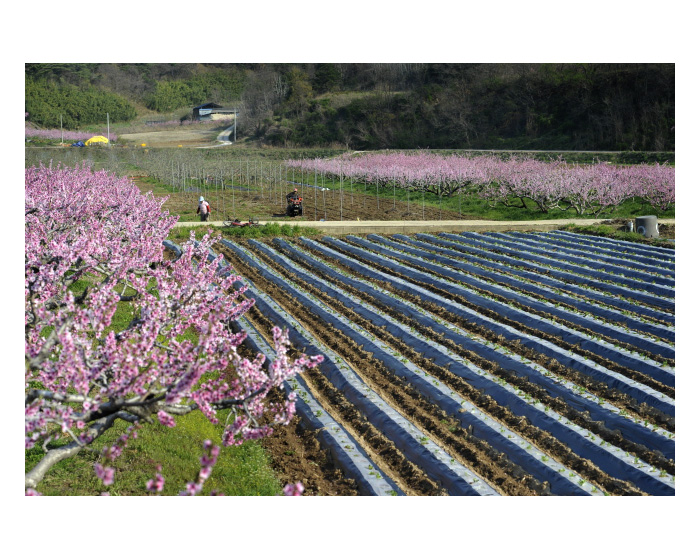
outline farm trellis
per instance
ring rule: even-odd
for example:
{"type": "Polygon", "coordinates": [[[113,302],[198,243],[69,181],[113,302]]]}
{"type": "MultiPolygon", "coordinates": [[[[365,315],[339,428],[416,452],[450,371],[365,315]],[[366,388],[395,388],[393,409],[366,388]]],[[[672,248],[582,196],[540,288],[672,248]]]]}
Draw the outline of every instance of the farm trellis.
{"type": "MultiPolygon", "coordinates": [[[[301,168],[286,161],[234,157],[224,155],[215,158],[207,157],[196,151],[144,150],[135,156],[139,167],[162,183],[169,186],[171,200],[185,208],[200,195],[205,196],[212,206],[212,221],[234,216],[245,201],[249,210],[258,218],[281,217],[286,206],[285,195],[293,188],[298,188],[303,199],[306,219],[347,220],[365,219],[368,210],[372,210],[370,219],[436,219],[445,217],[454,219],[462,216],[455,211],[426,205],[425,196],[415,198],[399,186],[392,188],[393,196],[380,195],[379,183],[371,189],[351,175],[335,175],[323,167],[310,166],[301,168]]],[[[397,180],[405,181],[408,176],[397,171],[397,180]]]]}
{"type": "MultiPolygon", "coordinates": [[[[246,217],[269,218],[285,208],[285,194],[297,186],[304,199],[307,219],[340,220],[362,219],[369,212],[372,219],[434,219],[445,217],[452,219],[460,217],[457,212],[426,205],[425,195],[416,198],[397,187],[389,197],[386,191],[380,197],[380,184],[364,184],[351,176],[336,177],[323,167],[298,168],[280,160],[246,157],[222,153],[213,156],[197,150],[151,149],[146,148],[119,151],[102,150],[98,153],[70,151],[61,154],[62,162],[70,164],[85,160],[95,169],[105,168],[120,175],[148,176],[158,181],[158,188],[165,189],[170,198],[170,204],[182,211],[195,206],[198,196],[203,195],[211,203],[213,221],[235,216],[244,204],[255,215],[246,217]]],[[[39,151],[30,153],[30,159],[39,157],[39,151]]],[[[40,158],[47,159],[53,154],[43,153],[40,158]]]]}
{"type": "MultiPolygon", "coordinates": [[[[557,232],[545,234],[404,236],[333,239],[235,243],[226,241],[220,250],[246,282],[253,285],[258,306],[248,319],[257,336],[268,337],[270,325],[277,322],[291,326],[297,347],[326,353],[325,370],[303,376],[305,391],[333,417],[375,464],[365,463],[363,481],[370,472],[407,494],[674,494],[675,438],[673,251],[645,248],[642,255],[630,254],[628,245],[557,232]],[[587,251],[591,263],[613,260],[621,268],[628,263],[624,276],[565,260],[587,251]]],[[[337,460],[348,473],[358,473],[347,457],[337,460]]],[[[364,484],[366,494],[390,492],[387,485],[380,491],[364,484]]]]}
{"type": "Polygon", "coordinates": [[[172,198],[183,203],[191,203],[197,196],[202,195],[210,201],[213,210],[212,219],[216,220],[237,217],[242,201],[265,201],[269,203],[282,205],[286,187],[283,166],[280,162],[246,158],[224,158],[208,159],[199,153],[191,151],[174,153],[166,150],[152,150],[140,155],[140,166],[155,178],[172,187],[172,198]]]}

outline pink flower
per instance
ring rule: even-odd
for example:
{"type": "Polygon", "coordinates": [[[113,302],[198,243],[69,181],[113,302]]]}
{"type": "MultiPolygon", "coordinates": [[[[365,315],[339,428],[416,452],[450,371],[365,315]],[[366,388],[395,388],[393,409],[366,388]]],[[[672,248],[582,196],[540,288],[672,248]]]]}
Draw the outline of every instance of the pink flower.
{"type": "Polygon", "coordinates": [[[146,487],[149,492],[161,492],[164,487],[164,477],[159,473],[155,475],[155,480],[151,479],[146,483],[146,487]]]}
{"type": "Polygon", "coordinates": [[[196,496],[201,490],[201,486],[193,482],[189,482],[186,486],[186,490],[179,493],[182,496],[196,496]]]}
{"type": "Polygon", "coordinates": [[[170,427],[175,427],[175,422],[172,416],[165,412],[161,410],[157,414],[158,419],[163,426],[170,427]]]}
{"type": "Polygon", "coordinates": [[[105,467],[99,463],[95,463],[94,468],[96,474],[99,479],[102,480],[103,484],[107,486],[111,485],[114,481],[115,468],[109,467],[105,467]]]}
{"type": "Polygon", "coordinates": [[[305,489],[301,482],[297,482],[293,484],[287,484],[284,488],[282,493],[286,496],[301,496],[305,489]]]}

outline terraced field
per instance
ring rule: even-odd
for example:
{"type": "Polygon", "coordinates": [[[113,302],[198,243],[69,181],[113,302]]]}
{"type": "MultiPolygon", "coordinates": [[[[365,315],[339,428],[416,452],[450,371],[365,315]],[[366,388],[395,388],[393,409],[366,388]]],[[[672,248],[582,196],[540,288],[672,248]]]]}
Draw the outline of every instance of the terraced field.
{"type": "Polygon", "coordinates": [[[335,461],[366,495],[671,495],[675,494],[674,251],[562,232],[543,233],[403,235],[239,242],[224,241],[220,250],[248,286],[256,305],[240,322],[252,347],[269,355],[272,325],[288,326],[294,347],[309,354],[323,353],[326,361],[286,387],[300,395],[298,412],[309,429],[316,430],[322,445],[330,449],[335,461]]]}

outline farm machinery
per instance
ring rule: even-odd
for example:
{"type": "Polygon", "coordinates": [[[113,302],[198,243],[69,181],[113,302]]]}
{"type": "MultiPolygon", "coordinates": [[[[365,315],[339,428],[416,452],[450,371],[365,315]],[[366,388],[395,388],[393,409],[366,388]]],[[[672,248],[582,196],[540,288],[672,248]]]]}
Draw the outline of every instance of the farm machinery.
{"type": "Polygon", "coordinates": [[[295,190],[287,195],[287,204],[286,215],[290,217],[301,216],[303,215],[303,210],[302,197],[298,195],[297,189],[293,189],[295,190]]]}

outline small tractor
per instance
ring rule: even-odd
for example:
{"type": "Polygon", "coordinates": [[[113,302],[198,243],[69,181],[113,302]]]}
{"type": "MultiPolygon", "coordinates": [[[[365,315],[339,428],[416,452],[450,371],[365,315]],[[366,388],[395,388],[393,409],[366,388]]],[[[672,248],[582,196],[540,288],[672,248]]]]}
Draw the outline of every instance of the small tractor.
{"type": "Polygon", "coordinates": [[[287,195],[287,204],[286,215],[290,217],[301,216],[303,215],[303,208],[302,199],[296,191],[287,195]]]}

